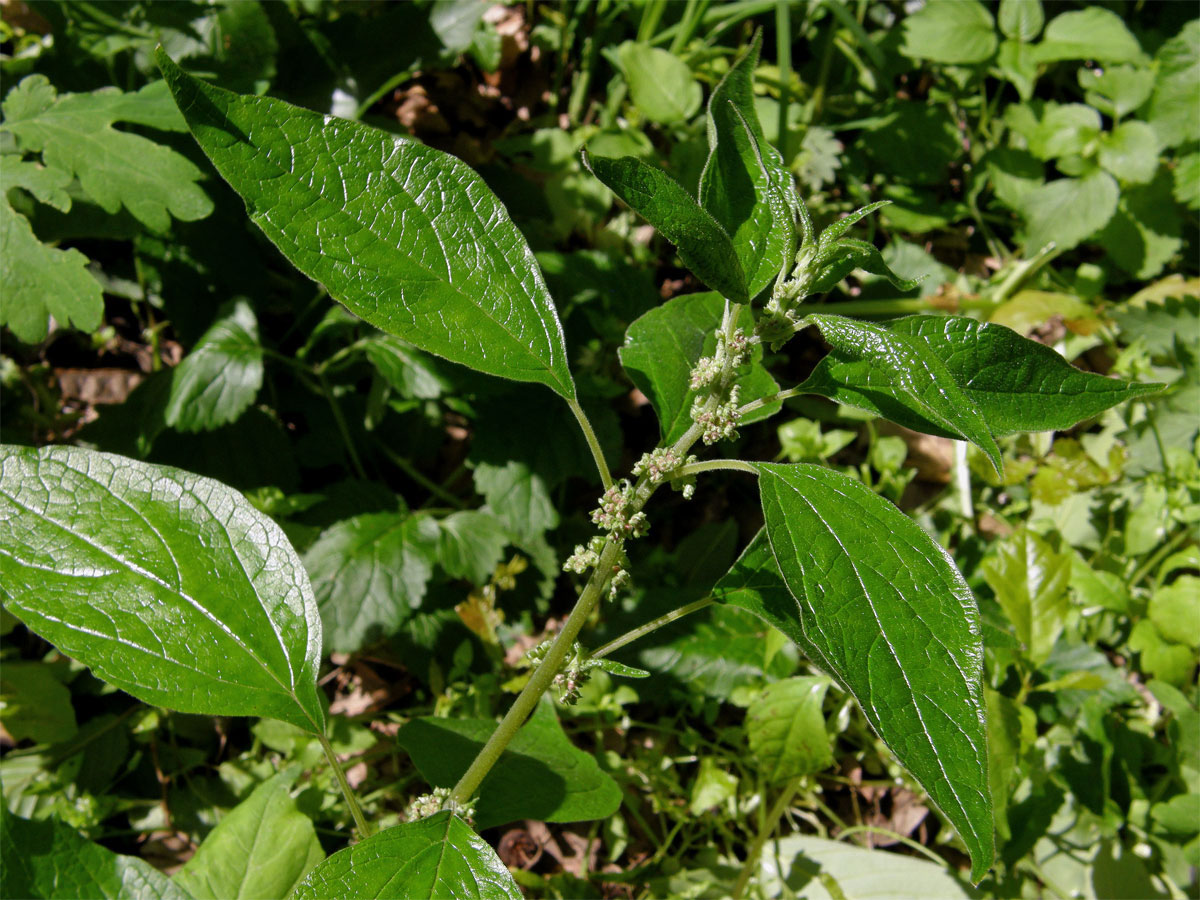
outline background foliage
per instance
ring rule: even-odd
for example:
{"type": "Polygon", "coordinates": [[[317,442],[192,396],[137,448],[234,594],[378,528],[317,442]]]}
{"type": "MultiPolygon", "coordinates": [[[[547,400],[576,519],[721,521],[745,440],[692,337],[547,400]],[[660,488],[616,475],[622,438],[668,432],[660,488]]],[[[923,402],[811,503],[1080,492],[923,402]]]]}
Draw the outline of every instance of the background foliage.
{"type": "MultiPolygon", "coordinates": [[[[577,390],[619,472],[659,436],[652,403],[687,415],[687,385],[649,383],[638,361],[661,351],[663,301],[704,323],[710,301],[662,240],[583,168],[579,150],[659,165],[694,192],[706,154],[704,101],[757,27],[765,32],[754,97],[765,132],[801,184],[820,226],[875,199],[892,201],[862,233],[914,290],[860,274],[831,287],[826,312],[882,316],[955,310],[1035,336],[1083,369],[1171,385],[1068,432],[1002,438],[1003,478],[982,455],[808,398],[738,438],[745,456],[834,466],[900,506],[951,550],[980,601],[985,633],[989,742],[999,861],[977,892],[1002,898],[1194,895],[1200,854],[1200,727],[1195,676],[1200,622],[1200,464],[1200,284],[1196,272],[1200,169],[1200,26],[1188,4],[978,2],[777,2],[351,3],[37,3],[4,5],[0,261],[3,281],[0,436],[8,444],[71,443],[176,466],[232,484],[286,532],[311,576],[325,627],[322,683],[338,751],[381,825],[402,820],[408,800],[446,781],[444,747],[470,753],[526,675],[520,658],[569,608],[575,591],[559,563],[585,536],[596,490],[590,455],[569,414],[541,388],[488,379],[423,353],[351,316],[280,257],[190,139],[152,61],[157,43],[196,76],[417,137],[462,159],[498,194],[535,250],[564,324],[577,390]]],[[[539,709],[527,772],[497,772],[481,796],[477,823],[529,896],[882,896],[926,883],[928,896],[968,895],[961,842],[924,803],[847,695],[814,672],[783,637],[743,610],[746,586],[722,577],[762,524],[755,493],[736,479],[707,479],[692,504],[660,500],[652,539],[635,548],[633,591],[603,611],[597,643],[690,600],[726,599],[617,653],[615,659],[653,672],[645,681],[594,673],[575,706],[539,709]],[[567,770],[561,787],[531,797],[518,786],[567,770]],[[760,865],[742,874],[748,847],[767,845],[760,865]]],[[[6,860],[30,839],[72,855],[100,852],[80,835],[124,856],[115,878],[155,880],[164,868],[193,896],[284,896],[313,862],[344,846],[348,825],[314,738],[279,720],[210,719],[152,709],[107,686],[5,615],[1,657],[4,805],[42,831],[2,833],[6,860]],[[301,862],[265,884],[188,878],[191,853],[217,826],[267,830],[301,862]]],[[[825,346],[815,334],[756,361],[742,397],[804,380],[825,346]]]]}

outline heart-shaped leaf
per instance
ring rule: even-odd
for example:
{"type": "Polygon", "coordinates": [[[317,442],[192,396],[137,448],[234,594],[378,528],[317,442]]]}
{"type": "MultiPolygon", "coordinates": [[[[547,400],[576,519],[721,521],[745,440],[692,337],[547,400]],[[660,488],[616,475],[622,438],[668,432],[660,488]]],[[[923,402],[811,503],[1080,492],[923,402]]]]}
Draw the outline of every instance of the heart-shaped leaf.
{"type": "Polygon", "coordinates": [[[575,397],[561,325],[531,250],[494,194],[469,166],[439,150],[356,123],[302,109],[275,99],[230,93],[187,75],[159,48],[155,56],[191,131],[218,171],[244,199],[250,216],[293,264],[361,318],[426,350],[488,374],[547,385],[569,401],[575,397]]]}
{"type": "Polygon", "coordinates": [[[313,592],[301,563],[281,529],[234,490],[218,482],[174,469],[78,448],[35,448],[0,447],[0,593],[8,611],[103,679],[152,704],[195,714],[273,716],[315,733],[324,727],[324,711],[316,684],[321,648],[321,625],[313,592]]]}

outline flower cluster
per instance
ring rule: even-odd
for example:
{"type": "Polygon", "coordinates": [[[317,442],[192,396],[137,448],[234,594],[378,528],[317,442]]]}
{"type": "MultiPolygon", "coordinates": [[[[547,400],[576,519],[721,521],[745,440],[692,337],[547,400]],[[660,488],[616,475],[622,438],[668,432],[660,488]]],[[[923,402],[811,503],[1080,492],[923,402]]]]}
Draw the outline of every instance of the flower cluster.
{"type": "Polygon", "coordinates": [[[707,446],[722,440],[735,437],[739,414],[739,386],[734,385],[730,391],[728,400],[710,409],[707,398],[696,397],[690,414],[694,422],[703,428],[702,439],[707,446]]]}
{"type": "Polygon", "coordinates": [[[576,545],[573,554],[563,565],[563,571],[567,571],[582,575],[590,568],[598,564],[599,556],[604,544],[604,538],[597,536],[592,539],[586,547],[582,545],[576,545]]]}
{"type": "Polygon", "coordinates": [[[683,457],[670,448],[658,448],[653,451],[644,454],[634,466],[632,470],[633,474],[639,476],[646,475],[652,484],[657,484],[668,479],[681,467],[696,461],[696,456],[683,457]]]}
{"type": "Polygon", "coordinates": [[[737,329],[727,338],[723,332],[718,332],[716,352],[713,356],[699,358],[690,375],[690,387],[694,392],[714,386],[724,371],[732,371],[747,361],[753,340],[743,329],[737,329]]]}
{"type": "Polygon", "coordinates": [[[624,479],[609,488],[601,498],[600,506],[591,513],[592,522],[619,539],[640,537],[648,531],[649,524],[644,513],[632,511],[636,508],[636,491],[628,481],[624,479]]]}
{"type": "MultiPolygon", "coordinates": [[[[560,702],[569,705],[574,703],[579,698],[579,688],[590,678],[590,670],[600,665],[600,661],[591,659],[579,643],[575,642],[553,680],[553,684],[558,688],[560,702]]],[[[526,656],[531,665],[535,666],[543,660],[551,645],[553,639],[548,639],[529,651],[526,656]]]]}
{"type": "MultiPolygon", "coordinates": [[[[409,803],[405,812],[406,821],[412,822],[432,816],[441,810],[452,791],[448,788],[436,788],[430,793],[424,794],[419,796],[409,803]]],[[[467,821],[471,823],[474,812],[473,804],[466,807],[456,807],[455,812],[467,821]]]]}

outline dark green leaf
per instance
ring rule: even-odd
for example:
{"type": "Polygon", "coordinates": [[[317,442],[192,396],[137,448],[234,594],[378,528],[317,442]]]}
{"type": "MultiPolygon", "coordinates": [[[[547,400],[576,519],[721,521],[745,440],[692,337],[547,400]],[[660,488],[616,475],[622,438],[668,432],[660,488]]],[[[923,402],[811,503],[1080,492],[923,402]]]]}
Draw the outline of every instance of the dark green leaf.
{"type": "Polygon", "coordinates": [[[342,521],[325,530],[303,557],[320,608],[327,652],[353,652],[392,633],[420,606],[433,570],[440,533],[437,523],[427,516],[404,513],[370,513],[342,521]]]}
{"type": "MultiPolygon", "coordinates": [[[[678,439],[691,426],[690,411],[696,393],[690,389],[690,372],[701,356],[714,354],[716,344],[716,331],[722,320],[724,301],[717,293],[705,292],[677,297],[647,312],[631,324],[619,353],[622,364],[635,384],[650,400],[658,416],[664,444],[678,439]]],[[[752,352],[749,370],[738,378],[741,402],[745,403],[776,393],[779,386],[761,364],[762,349],[759,345],[752,352]]],[[[745,416],[741,421],[747,424],[770,417],[780,409],[781,403],[772,403],[745,416]]],[[[739,313],[738,325],[748,330],[753,327],[753,316],[747,308],[739,313]]]]}
{"type": "Polygon", "coordinates": [[[365,343],[364,351],[370,362],[389,384],[405,398],[434,399],[440,397],[447,387],[446,379],[430,364],[431,360],[404,341],[391,335],[383,335],[365,343]]]}
{"type": "Polygon", "coordinates": [[[70,691],[57,676],[56,668],[41,662],[26,662],[6,661],[0,672],[0,722],[14,741],[18,742],[27,739],[39,744],[59,743],[71,739],[78,731],[70,691]]]}
{"type": "Polygon", "coordinates": [[[1116,213],[1095,240],[1107,250],[1109,257],[1137,279],[1149,279],[1157,276],[1183,246],[1183,219],[1173,200],[1173,181],[1166,169],[1159,169],[1157,174],[1149,184],[1129,186],[1122,190],[1116,213]]]}
{"type": "Polygon", "coordinates": [[[746,278],[731,238],[713,216],[707,212],[666,172],[632,157],[614,159],[592,156],[584,152],[584,163],[594,175],[677,247],[681,260],[707,285],[735,302],[745,303],[749,300],[746,278]]]}
{"type": "Polygon", "coordinates": [[[834,316],[816,314],[808,317],[834,349],[800,388],[883,416],[903,424],[923,421],[934,426],[934,432],[971,441],[984,450],[998,472],[1002,464],[1001,455],[985,417],[972,398],[961,389],[945,364],[926,342],[876,324],[834,316]],[[853,380],[845,380],[842,366],[853,367],[853,380]]]}
{"type": "Polygon", "coordinates": [[[165,418],[168,424],[182,431],[208,430],[235,421],[255,399],[263,380],[263,352],[259,342],[257,319],[248,302],[239,299],[225,310],[201,338],[193,350],[173,371],[165,418]]]}
{"type": "Polygon", "coordinates": [[[951,64],[973,64],[987,61],[996,50],[997,40],[993,19],[989,10],[976,0],[930,0],[919,12],[903,19],[904,42],[901,52],[909,57],[951,64]]]}
{"type": "Polygon", "coordinates": [[[7,609],[64,652],[92,668],[96,675],[146,702],[188,713],[273,716],[314,732],[322,729],[325,716],[316,683],[321,647],[321,626],[315,599],[300,561],[279,527],[224,484],[177,470],[77,448],[51,447],[38,450],[5,446],[0,453],[0,529],[5,535],[0,553],[0,593],[7,609]]]}
{"type": "Polygon", "coordinates": [[[298,809],[289,792],[299,773],[298,767],[275,775],[257,787],[250,796],[226,815],[208,835],[192,857],[175,876],[175,882],[198,900],[251,900],[286,897],[305,874],[325,857],[311,820],[298,809]]]}
{"type": "Polygon", "coordinates": [[[829,678],[815,676],[796,676],[767,686],[761,695],[747,709],[745,724],[749,745],[761,774],[770,782],[778,782],[821,771],[833,764],[830,736],[826,732],[822,706],[829,683],[829,678]]]}
{"type": "Polygon", "coordinates": [[[502,558],[502,552],[509,539],[499,521],[494,515],[481,511],[470,510],[456,512],[440,521],[439,560],[443,568],[453,577],[466,579],[477,585],[485,584],[502,558]]]}
{"type": "Polygon", "coordinates": [[[980,879],[992,864],[994,851],[991,801],[988,783],[979,614],[968,586],[946,553],[921,527],[859,482],[829,469],[807,464],[785,465],[757,463],[767,536],[782,576],[799,605],[800,628],[819,655],[818,662],[855,696],[872,726],[955,826],[971,853],[973,881],[980,879]]]}
{"type": "Polygon", "coordinates": [[[47,900],[77,900],[84,897],[111,900],[188,900],[189,894],[141,858],[119,855],[86,839],[72,828],[55,820],[29,821],[0,808],[0,857],[4,858],[0,871],[0,895],[6,898],[43,898],[47,900]]]}
{"type": "Polygon", "coordinates": [[[246,202],[250,217],[301,271],[324,284],[332,296],[367,321],[430,352],[493,375],[545,384],[569,400],[576,396],[558,316],[530,250],[493,193],[468,166],[440,151],[356,123],[311,112],[271,98],[235,95],[185,75],[160,48],[156,58],[195,137],[218,170],[246,202]]]}
{"type": "Polygon", "coordinates": [[[522,896],[507,869],[490,846],[464,823],[449,812],[441,812],[431,817],[389,828],[334,854],[311,871],[291,896],[291,900],[341,900],[351,897],[361,900],[433,900],[443,898],[467,900],[522,900],[522,896]]]}
{"type": "MultiPolygon", "coordinates": [[[[562,730],[551,702],[544,699],[479,786],[475,815],[477,827],[484,829],[527,818],[553,822],[571,822],[603,819],[613,814],[620,804],[621,792],[613,779],[601,771],[594,758],[573,746],[562,730]]],[[[424,778],[435,787],[452,787],[466,770],[497,726],[493,720],[425,717],[406,722],[397,735],[397,742],[407,751],[424,778]]]]}
{"type": "Polygon", "coordinates": [[[779,152],[765,140],[754,102],[753,82],[762,42],[760,31],[749,48],[729,71],[710,97],[708,108],[709,155],[700,179],[699,196],[702,207],[711,214],[730,236],[747,280],[748,293],[751,299],[769,285],[792,255],[797,209],[792,177],[779,152]]]}

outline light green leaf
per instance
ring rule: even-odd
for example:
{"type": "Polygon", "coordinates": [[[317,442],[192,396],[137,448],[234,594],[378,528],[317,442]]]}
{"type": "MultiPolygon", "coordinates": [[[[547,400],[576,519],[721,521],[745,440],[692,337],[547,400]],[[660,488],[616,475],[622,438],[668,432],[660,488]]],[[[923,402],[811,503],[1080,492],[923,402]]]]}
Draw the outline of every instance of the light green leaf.
{"type": "Polygon", "coordinates": [[[469,510],[456,512],[440,521],[439,560],[447,573],[453,577],[466,579],[477,585],[486,583],[502,557],[502,551],[508,543],[508,537],[495,515],[481,511],[469,510]]]}
{"type": "Polygon", "coordinates": [[[468,49],[488,7],[482,0],[435,0],[429,12],[429,25],[448,50],[454,53],[460,53],[468,49]]]}
{"type": "Polygon", "coordinates": [[[1072,568],[1070,554],[1056,550],[1042,538],[1032,532],[1021,530],[1003,541],[981,567],[984,576],[1035,665],[1045,662],[1063,629],[1069,605],[1068,587],[1072,568]]]}
{"type": "Polygon", "coordinates": [[[1134,62],[1144,58],[1139,42],[1130,32],[1120,16],[1108,9],[1097,6],[1090,6],[1084,9],[1065,12],[1055,17],[1046,27],[1042,40],[1036,47],[1039,62],[1046,63],[1069,59],[1093,60],[1103,63],[1119,63],[1134,62]]]}
{"type": "Polygon", "coordinates": [[[1151,620],[1143,619],[1136,624],[1130,634],[1128,641],[1129,648],[1140,655],[1139,668],[1143,672],[1174,685],[1182,687],[1190,682],[1196,667],[1196,652],[1188,646],[1171,642],[1162,636],[1151,620]]]}
{"type": "Polygon", "coordinates": [[[228,813],[206,837],[194,855],[175,876],[175,882],[198,900],[254,900],[286,897],[309,870],[325,858],[311,820],[299,810],[289,791],[299,774],[298,767],[279,773],[258,786],[249,797],[228,813]]]}
{"type": "Polygon", "coordinates": [[[42,898],[46,900],[77,900],[82,897],[112,900],[189,900],[189,894],[141,858],[119,855],[86,839],[72,828],[56,820],[28,821],[0,807],[0,855],[5,863],[0,868],[0,895],[7,898],[42,898]]]}
{"type": "Polygon", "coordinates": [[[253,403],[263,380],[263,351],[259,341],[257,319],[248,302],[240,298],[224,308],[193,349],[173,371],[165,415],[166,423],[182,431],[210,430],[234,421],[253,403]]]}
{"type": "MultiPolygon", "coordinates": [[[[891,321],[886,327],[891,331],[919,341],[940,359],[958,386],[980,412],[994,436],[1026,432],[1064,430],[1124,401],[1162,390],[1163,385],[1130,383],[1077,369],[1051,348],[1023,337],[1005,326],[980,322],[966,317],[913,316],[891,321]]],[[[817,368],[848,392],[869,381],[862,362],[823,361],[817,368]]],[[[935,426],[929,421],[911,420],[900,423],[923,432],[935,426]]]]}
{"type": "Polygon", "coordinates": [[[830,682],[828,678],[817,676],[798,676],[766,686],[762,694],[748,707],[745,725],[750,748],[761,773],[769,782],[779,782],[820,771],[833,764],[830,738],[826,731],[822,705],[830,682]]]}
{"type": "Polygon", "coordinates": [[[517,540],[535,539],[547,530],[557,526],[559,518],[545,481],[524,462],[510,460],[502,466],[483,462],[476,465],[474,473],[475,488],[485,497],[490,511],[517,540]]]}
{"type": "MultiPolygon", "coordinates": [[[[691,426],[690,411],[696,393],[690,389],[690,372],[701,356],[714,354],[716,344],[715,332],[722,320],[724,301],[717,293],[705,292],[677,297],[645,313],[631,324],[619,353],[621,362],[633,382],[650,400],[658,416],[664,444],[678,439],[691,426]]],[[[762,365],[762,347],[753,348],[748,370],[737,379],[742,404],[774,394],[779,386],[762,365]]],[[[741,421],[745,425],[767,418],[780,410],[781,403],[772,403],[745,416],[741,421]]],[[[739,313],[738,325],[749,330],[753,325],[753,316],[747,308],[739,313]]]]}
{"type": "Polygon", "coordinates": [[[1163,43],[1154,57],[1157,66],[1154,89],[1146,113],[1146,118],[1166,146],[1175,147],[1200,140],[1200,117],[1196,113],[1196,97],[1200,87],[1200,19],[1191,19],[1177,34],[1163,43]]]}
{"type": "Polygon", "coordinates": [[[702,756],[695,780],[692,785],[689,807],[690,813],[694,816],[701,816],[709,810],[723,803],[730,798],[736,796],[738,780],[736,775],[721,767],[716,758],[709,756],[702,756]]]}
{"type": "Polygon", "coordinates": [[[7,325],[17,338],[28,343],[35,343],[46,337],[51,315],[61,325],[69,325],[84,331],[92,331],[99,327],[104,309],[100,284],[87,270],[88,258],[76,249],[62,250],[45,245],[36,237],[28,220],[13,209],[9,201],[9,191],[17,187],[26,188],[39,199],[66,211],[71,202],[63,189],[71,180],[68,173],[6,158],[0,173],[0,288],[4,296],[0,308],[0,324],[7,325]]]}
{"type": "Polygon", "coordinates": [[[688,120],[700,109],[702,92],[691,71],[684,61],[668,51],[642,43],[626,41],[616,48],[616,57],[629,88],[633,104],[651,121],[660,124],[669,124],[688,120]]]}
{"type": "Polygon", "coordinates": [[[315,732],[324,726],[324,713],[316,682],[321,646],[321,627],[315,599],[299,559],[279,527],[230,488],[208,478],[108,454],[68,447],[29,448],[3,447],[0,456],[0,591],[7,609],[69,656],[92,668],[94,674],[148,703],[195,714],[271,716],[315,732]]]}
{"type": "Polygon", "coordinates": [[[799,389],[876,413],[895,421],[912,420],[914,413],[946,434],[971,441],[984,450],[998,472],[1002,465],[1001,455],[985,417],[972,398],[962,390],[944,363],[926,342],[872,323],[815,313],[807,318],[819,327],[823,336],[833,347],[828,363],[823,361],[799,389]],[[863,378],[852,384],[837,375],[846,366],[863,378]]]}
{"type": "Polygon", "coordinates": [[[427,351],[493,375],[546,385],[567,399],[575,398],[560,322],[533,255],[494,194],[469,167],[441,151],[352,122],[302,109],[275,99],[232,94],[184,74],[160,49],[156,57],[197,141],[219,171],[246,202],[250,217],[302,272],[325,285],[332,296],[366,321],[427,351]]]}
{"type": "Polygon", "coordinates": [[[1150,619],[1165,639],[1196,649],[1200,648],[1200,578],[1184,574],[1169,585],[1157,589],[1151,597],[1147,612],[1150,619]]]}
{"type": "Polygon", "coordinates": [[[996,50],[997,38],[991,12],[976,0],[930,0],[920,11],[904,19],[902,27],[905,38],[900,52],[911,58],[949,64],[970,64],[986,62],[996,50]]]}
{"type": "Polygon", "coordinates": [[[1110,133],[1102,135],[1099,141],[1098,160],[1101,166],[1122,181],[1133,184],[1143,184],[1152,180],[1159,166],[1160,144],[1154,129],[1144,122],[1132,121],[1120,124],[1110,133]]]}
{"type": "Polygon", "coordinates": [[[1033,45],[1009,38],[1000,44],[996,57],[995,70],[1000,76],[1014,85],[1022,101],[1028,102],[1032,97],[1038,73],[1038,66],[1033,45]]]}
{"type": "Polygon", "coordinates": [[[752,299],[769,285],[792,255],[797,207],[791,174],[778,151],[765,140],[754,101],[753,82],[762,42],[760,31],[748,51],[736,62],[711,95],[708,106],[708,131],[709,155],[700,178],[699,201],[731,237],[747,281],[748,293],[752,299]]]}
{"type": "Polygon", "coordinates": [[[1100,115],[1094,108],[1078,103],[1062,104],[1049,102],[1039,108],[1032,105],[1013,105],[1005,112],[1005,120],[1015,132],[1024,137],[1032,154],[1044,161],[1077,154],[1090,154],[1093,143],[1101,135],[1102,123],[1100,115]]]}
{"type": "MultiPolygon", "coordinates": [[[[476,827],[485,829],[524,819],[558,822],[590,821],[610,817],[620,805],[621,793],[615,781],[601,770],[592,756],[576,748],[565,735],[550,701],[544,699],[479,786],[475,815],[476,827]]],[[[423,717],[409,720],[397,733],[397,743],[407,751],[423,777],[434,787],[452,787],[463,774],[497,726],[491,719],[423,717]]]]}
{"type": "Polygon", "coordinates": [[[136,94],[124,94],[112,87],[89,94],[69,94],[59,97],[44,75],[30,75],[8,94],[4,102],[5,121],[0,128],[13,134],[22,150],[40,152],[45,164],[77,178],[83,191],[108,213],[115,214],[123,207],[152,231],[166,232],[173,217],[186,221],[202,219],[212,211],[212,202],[197,184],[202,172],[181,154],[137,134],[112,128],[115,122],[122,121],[158,129],[183,130],[183,124],[161,85],[149,84],[136,94]]]}
{"type": "Polygon", "coordinates": [[[880,850],[868,850],[846,841],[799,835],[790,835],[769,844],[762,856],[760,881],[765,897],[804,900],[910,900],[915,897],[943,900],[966,900],[975,896],[944,867],[921,858],[880,850]]]}
{"type": "Polygon", "coordinates": [[[75,736],[78,731],[70,691],[56,675],[55,668],[42,662],[24,662],[6,661],[0,671],[0,722],[14,741],[19,742],[27,738],[39,744],[62,743],[75,736]]]}
{"type": "Polygon", "coordinates": [[[946,553],[920,526],[859,482],[827,468],[805,464],[785,465],[758,463],[767,536],[784,580],[797,602],[801,630],[818,654],[817,662],[855,696],[872,726],[957,829],[971,854],[973,880],[980,880],[992,863],[994,851],[982,684],[982,643],[977,606],[966,583],[946,553]]]}
{"type": "Polygon", "coordinates": [[[1155,81],[1155,72],[1152,68],[1130,65],[1108,66],[1102,70],[1081,66],[1076,73],[1080,87],[1084,89],[1086,102],[1112,118],[1119,120],[1138,108],[1150,97],[1155,81]]]}
{"type": "Polygon", "coordinates": [[[339,522],[325,530],[303,557],[312,582],[324,628],[326,651],[353,652],[390,635],[420,607],[435,563],[440,532],[437,523],[429,516],[387,512],[361,515],[339,522]]]}
{"type": "Polygon", "coordinates": [[[1017,210],[1026,223],[1024,242],[1027,256],[1031,256],[1053,241],[1059,250],[1071,249],[1094,235],[1107,224],[1116,211],[1119,192],[1117,184],[1110,174],[1103,172],[1095,172],[1081,179],[1063,178],[1032,189],[1022,197],[1017,210]]]}
{"type": "Polygon", "coordinates": [[[1042,29],[1044,22],[1044,13],[1041,0],[1001,0],[998,15],[998,24],[1001,31],[1006,37],[1026,42],[1033,41],[1042,29]]]}
{"type": "Polygon", "coordinates": [[[1176,201],[1192,210],[1200,209],[1200,152],[1192,152],[1179,159],[1173,172],[1173,195],[1176,201]]]}
{"type": "Polygon", "coordinates": [[[730,237],[713,216],[707,212],[666,172],[632,157],[613,159],[592,156],[584,152],[583,161],[592,173],[677,247],[681,260],[709,287],[738,303],[748,303],[746,278],[730,237]]]}
{"type": "Polygon", "coordinates": [[[297,887],[289,900],[340,900],[351,897],[361,900],[432,900],[451,897],[463,900],[522,900],[522,895],[507,869],[490,846],[467,825],[447,811],[421,820],[389,828],[334,854],[314,868],[297,887]]]}

